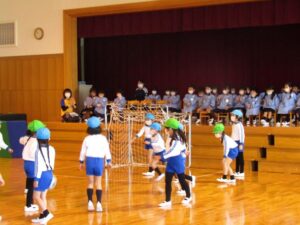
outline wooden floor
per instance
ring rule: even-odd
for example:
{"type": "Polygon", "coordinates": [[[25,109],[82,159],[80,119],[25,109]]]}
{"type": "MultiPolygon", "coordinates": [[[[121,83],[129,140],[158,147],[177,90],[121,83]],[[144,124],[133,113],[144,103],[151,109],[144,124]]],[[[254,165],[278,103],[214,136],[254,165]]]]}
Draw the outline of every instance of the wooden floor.
{"type": "MultiPolygon", "coordinates": [[[[173,206],[171,210],[164,210],[156,207],[164,198],[164,181],[158,183],[144,178],[140,174],[146,169],[142,167],[134,167],[114,168],[107,172],[104,181],[103,205],[104,213],[88,213],[86,209],[86,178],[83,173],[77,170],[78,162],[57,160],[55,172],[58,178],[58,184],[56,189],[48,194],[48,206],[55,216],[48,224],[82,225],[87,224],[126,224],[146,225],[183,224],[224,224],[229,225],[251,224],[255,225],[260,224],[300,224],[300,174],[283,174],[279,173],[253,172],[247,171],[245,181],[238,181],[235,186],[231,186],[219,184],[215,180],[221,172],[214,169],[207,169],[193,168],[191,172],[197,176],[197,186],[192,190],[193,202],[189,207],[185,207],[180,204],[182,197],[172,194],[173,206]]],[[[0,188],[0,214],[3,218],[0,224],[15,225],[31,224],[30,220],[32,216],[24,214],[23,209],[25,197],[24,192],[24,177],[21,159],[0,159],[0,169],[7,183],[5,187],[0,188]]]]}

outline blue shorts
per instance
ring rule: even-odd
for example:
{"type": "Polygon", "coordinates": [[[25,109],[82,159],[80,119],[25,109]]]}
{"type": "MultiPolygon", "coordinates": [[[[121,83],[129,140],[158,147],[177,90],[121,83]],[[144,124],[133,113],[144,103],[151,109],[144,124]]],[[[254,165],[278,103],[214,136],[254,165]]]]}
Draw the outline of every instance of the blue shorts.
{"type": "Polygon", "coordinates": [[[35,162],[31,161],[29,161],[25,160],[24,163],[24,170],[27,178],[34,178],[35,176],[35,162]]]}
{"type": "Polygon", "coordinates": [[[102,176],[102,175],[104,168],[104,158],[87,157],[86,160],[86,175],[89,176],[102,176]]]}
{"type": "Polygon", "coordinates": [[[39,187],[35,188],[35,191],[38,191],[43,192],[49,189],[50,186],[53,178],[53,174],[52,170],[50,170],[42,172],[41,178],[39,179],[38,186],[39,187]]]}
{"type": "Polygon", "coordinates": [[[237,157],[239,152],[238,147],[231,149],[230,150],[227,157],[224,158],[231,158],[233,160],[237,157]]]}
{"type": "Polygon", "coordinates": [[[244,145],[242,145],[243,147],[241,150],[239,147],[241,144],[241,142],[239,141],[235,141],[238,145],[238,148],[239,152],[243,152],[244,151],[244,145]]]}
{"type": "Polygon", "coordinates": [[[185,171],[185,161],[181,155],[179,155],[177,156],[168,158],[167,161],[167,163],[166,172],[170,173],[183,174],[185,171]]]}
{"type": "Polygon", "coordinates": [[[163,156],[165,152],[165,150],[162,151],[157,153],[155,153],[152,155],[159,156],[160,156],[160,161],[162,162],[166,162],[166,161],[163,156]]]}
{"type": "MultiPolygon", "coordinates": [[[[150,144],[145,144],[145,147],[144,145],[145,150],[149,150],[152,149],[152,145],[150,144]]],[[[151,143],[151,138],[145,138],[144,141],[145,143],[147,141],[151,143]]]]}

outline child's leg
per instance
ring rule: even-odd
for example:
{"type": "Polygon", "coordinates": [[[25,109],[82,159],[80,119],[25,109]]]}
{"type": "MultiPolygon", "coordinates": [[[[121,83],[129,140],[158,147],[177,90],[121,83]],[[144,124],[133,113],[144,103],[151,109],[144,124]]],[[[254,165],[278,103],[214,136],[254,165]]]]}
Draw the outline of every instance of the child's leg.
{"type": "Polygon", "coordinates": [[[160,158],[159,160],[159,156],[154,156],[152,162],[152,167],[158,175],[161,175],[161,172],[157,165],[158,165],[160,158]]]}
{"type": "Polygon", "coordinates": [[[88,179],[87,192],[88,201],[92,201],[93,192],[94,184],[94,176],[88,176],[88,179]]]}
{"type": "Polygon", "coordinates": [[[31,207],[31,206],[33,203],[33,187],[34,179],[32,178],[27,178],[26,181],[26,189],[28,190],[26,196],[26,205],[27,207],[31,207]]]}
{"type": "Polygon", "coordinates": [[[233,180],[234,179],[234,175],[233,171],[231,167],[232,159],[228,157],[225,159],[225,165],[226,163],[227,170],[230,176],[230,179],[233,180]]]}
{"type": "Polygon", "coordinates": [[[96,176],[95,179],[96,192],[97,202],[100,202],[101,204],[102,192],[102,176],[96,176]]]}
{"type": "Polygon", "coordinates": [[[35,201],[38,205],[41,212],[40,217],[38,218],[42,219],[40,218],[44,218],[44,214],[43,213],[46,208],[46,204],[48,203],[45,204],[44,200],[42,198],[42,192],[38,191],[34,191],[33,196],[35,201]]]}
{"type": "Polygon", "coordinates": [[[189,181],[192,181],[193,180],[192,176],[185,174],[184,175],[185,179],[189,181]]]}
{"type": "Polygon", "coordinates": [[[244,173],[244,156],[243,152],[239,152],[240,162],[240,173],[244,173]]]}
{"type": "Polygon", "coordinates": [[[166,198],[165,200],[168,202],[171,201],[171,197],[172,187],[171,182],[172,184],[172,179],[174,175],[174,173],[172,173],[166,172],[165,180],[165,184],[166,198]]]}
{"type": "Polygon", "coordinates": [[[186,197],[189,198],[190,198],[191,194],[190,195],[190,190],[189,186],[186,181],[185,179],[185,175],[184,173],[182,174],[177,174],[178,178],[182,188],[186,193],[186,197]]]}
{"type": "Polygon", "coordinates": [[[236,173],[239,173],[240,171],[240,167],[241,163],[240,158],[240,153],[239,153],[236,159],[236,173]]]}
{"type": "Polygon", "coordinates": [[[152,164],[153,153],[153,149],[149,149],[148,152],[148,160],[149,168],[149,172],[152,172],[153,171],[152,164]]]}

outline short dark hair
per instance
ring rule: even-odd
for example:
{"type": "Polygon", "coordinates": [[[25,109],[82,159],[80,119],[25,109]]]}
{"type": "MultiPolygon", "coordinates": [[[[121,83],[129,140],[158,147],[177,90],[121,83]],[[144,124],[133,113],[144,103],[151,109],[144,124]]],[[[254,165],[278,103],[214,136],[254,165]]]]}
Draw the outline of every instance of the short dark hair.
{"type": "Polygon", "coordinates": [[[65,90],[64,88],[63,94],[63,98],[65,98],[65,93],[70,93],[71,94],[70,98],[71,96],[72,98],[72,90],[68,88],[66,88],[65,90]]]}
{"type": "Polygon", "coordinates": [[[93,128],[88,127],[87,132],[89,135],[96,135],[101,133],[102,131],[101,127],[93,128]]]}

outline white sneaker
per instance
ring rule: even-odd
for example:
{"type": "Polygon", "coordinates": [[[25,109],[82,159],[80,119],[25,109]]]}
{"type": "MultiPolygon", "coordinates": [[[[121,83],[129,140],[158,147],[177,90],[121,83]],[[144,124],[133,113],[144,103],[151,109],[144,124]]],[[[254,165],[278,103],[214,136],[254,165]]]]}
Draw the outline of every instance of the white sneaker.
{"type": "Polygon", "coordinates": [[[191,196],[190,198],[188,198],[187,197],[183,199],[181,203],[184,204],[189,204],[192,200],[191,196]]]}
{"type": "Polygon", "coordinates": [[[143,175],[146,176],[151,177],[155,175],[155,171],[151,171],[153,172],[144,172],[143,175]]]}
{"type": "Polygon", "coordinates": [[[25,206],[24,209],[25,212],[35,212],[39,210],[39,207],[36,205],[32,205],[29,207],[25,206]]]}
{"type": "Polygon", "coordinates": [[[209,126],[212,126],[214,121],[214,119],[209,119],[208,122],[209,126]]]}
{"type": "Polygon", "coordinates": [[[48,216],[40,220],[40,224],[46,224],[55,216],[51,213],[50,213],[47,215],[48,216]]]}
{"type": "Polygon", "coordinates": [[[238,174],[234,174],[234,176],[239,177],[244,177],[246,175],[243,173],[236,173],[238,174]]]}
{"type": "Polygon", "coordinates": [[[227,182],[225,183],[236,183],[236,179],[227,179],[227,182]]]}
{"type": "Polygon", "coordinates": [[[282,125],[282,127],[289,127],[289,123],[287,122],[283,122],[282,125]]]}
{"type": "Polygon", "coordinates": [[[280,127],[281,125],[280,121],[279,123],[278,121],[276,124],[276,127],[280,127]]]}
{"type": "Polygon", "coordinates": [[[39,223],[45,218],[41,218],[37,217],[39,218],[35,218],[30,221],[33,223],[39,223]]]}
{"type": "Polygon", "coordinates": [[[165,174],[163,172],[162,174],[158,176],[155,180],[155,181],[159,182],[158,181],[162,180],[165,176],[165,174]]]}
{"type": "Polygon", "coordinates": [[[227,179],[223,179],[222,177],[220,178],[215,179],[219,182],[227,183],[227,179]]]}
{"type": "Polygon", "coordinates": [[[269,127],[271,125],[267,122],[266,121],[263,125],[263,127],[269,127]]]}
{"type": "Polygon", "coordinates": [[[27,194],[28,193],[28,189],[24,189],[24,194],[27,194]]]}
{"type": "Polygon", "coordinates": [[[88,204],[88,211],[94,211],[95,209],[92,201],[89,201],[88,204]]]}
{"type": "Polygon", "coordinates": [[[246,124],[246,126],[250,126],[250,121],[247,121],[246,124]]]}
{"type": "Polygon", "coordinates": [[[235,176],[239,176],[240,173],[239,172],[235,172],[234,175],[235,176]]]}
{"type": "Polygon", "coordinates": [[[176,193],[181,196],[185,196],[186,194],[187,193],[183,190],[178,190],[176,193]]]}
{"type": "Polygon", "coordinates": [[[97,212],[101,212],[104,210],[102,208],[102,204],[99,202],[97,202],[96,209],[97,212]]]}
{"type": "Polygon", "coordinates": [[[201,120],[199,118],[196,122],[196,124],[201,124],[201,120]]]}
{"type": "Polygon", "coordinates": [[[263,126],[266,122],[266,120],[262,119],[260,120],[262,121],[260,121],[263,126]]]}
{"type": "Polygon", "coordinates": [[[196,176],[192,176],[192,187],[194,188],[196,185],[196,176]]]}
{"type": "Polygon", "coordinates": [[[253,120],[253,126],[256,126],[257,122],[256,120],[253,120]]]}
{"type": "Polygon", "coordinates": [[[170,207],[172,206],[172,202],[170,201],[165,201],[161,203],[160,202],[159,207],[163,208],[170,207]]]}

